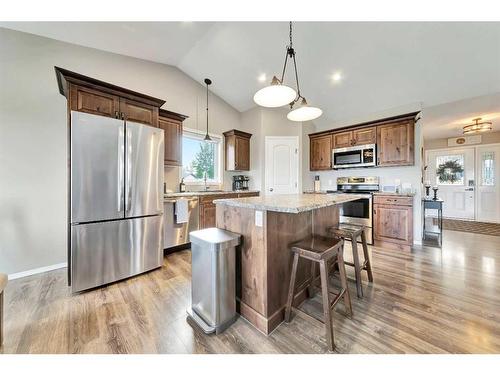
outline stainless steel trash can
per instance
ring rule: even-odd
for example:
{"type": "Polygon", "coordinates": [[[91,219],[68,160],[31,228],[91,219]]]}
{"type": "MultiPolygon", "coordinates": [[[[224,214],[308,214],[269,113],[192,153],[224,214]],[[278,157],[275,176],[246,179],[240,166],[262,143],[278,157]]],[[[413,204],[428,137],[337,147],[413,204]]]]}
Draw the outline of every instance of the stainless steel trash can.
{"type": "Polygon", "coordinates": [[[240,244],[241,235],[216,228],[209,228],[201,230],[190,232],[192,259],[192,302],[191,307],[188,311],[188,320],[194,321],[205,333],[221,333],[235,321],[237,317],[236,311],[235,278],[235,247],[240,244]]]}

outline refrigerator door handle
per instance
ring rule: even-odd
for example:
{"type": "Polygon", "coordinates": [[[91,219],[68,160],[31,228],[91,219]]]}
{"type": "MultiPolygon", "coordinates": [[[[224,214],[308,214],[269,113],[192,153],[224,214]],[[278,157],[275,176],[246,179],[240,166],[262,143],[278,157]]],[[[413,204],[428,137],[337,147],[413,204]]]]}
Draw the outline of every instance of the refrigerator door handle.
{"type": "Polygon", "coordinates": [[[117,149],[118,151],[118,188],[117,186],[118,192],[118,212],[123,211],[124,197],[124,176],[125,170],[124,149],[123,145],[124,137],[124,130],[123,126],[119,128],[117,149]]]}
{"type": "Polygon", "coordinates": [[[126,164],[127,168],[126,175],[126,192],[127,196],[126,200],[126,204],[125,208],[127,212],[131,210],[132,196],[132,157],[132,132],[127,130],[126,135],[126,164]]]}

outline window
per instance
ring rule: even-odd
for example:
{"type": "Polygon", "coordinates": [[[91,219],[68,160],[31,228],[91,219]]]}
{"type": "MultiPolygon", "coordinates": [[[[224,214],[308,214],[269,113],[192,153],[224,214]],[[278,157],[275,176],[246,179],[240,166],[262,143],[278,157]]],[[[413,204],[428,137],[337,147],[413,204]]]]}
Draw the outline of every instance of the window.
{"type": "Polygon", "coordinates": [[[441,185],[464,185],[464,155],[457,154],[459,155],[451,155],[437,156],[436,161],[436,184],[441,185]]]}
{"type": "Polygon", "coordinates": [[[222,141],[221,137],[210,134],[213,141],[209,143],[202,140],[206,134],[186,129],[183,131],[182,146],[182,158],[183,162],[182,171],[182,176],[186,184],[199,184],[204,183],[206,177],[207,184],[218,184],[222,183],[221,172],[221,147],[222,141]]]}
{"type": "Polygon", "coordinates": [[[490,152],[483,152],[482,157],[482,185],[485,186],[494,186],[495,182],[494,177],[494,152],[488,151],[490,152]]]}

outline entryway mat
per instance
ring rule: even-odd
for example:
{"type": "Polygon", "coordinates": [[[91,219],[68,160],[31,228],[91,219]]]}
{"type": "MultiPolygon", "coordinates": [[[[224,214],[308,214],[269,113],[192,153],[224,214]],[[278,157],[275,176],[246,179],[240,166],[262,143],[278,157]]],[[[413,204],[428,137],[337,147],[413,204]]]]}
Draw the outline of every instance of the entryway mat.
{"type": "Polygon", "coordinates": [[[443,229],[448,230],[466,232],[471,232],[480,234],[496,236],[500,236],[500,224],[470,221],[450,219],[443,219],[443,229]]]}

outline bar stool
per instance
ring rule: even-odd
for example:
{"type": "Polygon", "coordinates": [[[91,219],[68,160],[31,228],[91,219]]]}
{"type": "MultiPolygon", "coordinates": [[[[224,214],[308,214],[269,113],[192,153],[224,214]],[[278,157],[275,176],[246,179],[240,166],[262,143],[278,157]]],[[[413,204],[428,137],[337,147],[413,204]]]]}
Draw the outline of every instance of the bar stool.
{"type": "Polygon", "coordinates": [[[355,268],[355,278],[358,298],[363,298],[363,293],[361,275],[361,270],[366,270],[367,272],[369,282],[373,282],[373,277],[366,238],[364,227],[357,225],[341,224],[337,227],[328,228],[330,234],[334,236],[346,240],[346,239],[351,240],[353,256],[353,263],[345,261],[344,263],[355,268]],[[363,263],[360,263],[358,252],[357,239],[361,237],[362,246],[364,257],[363,263]]]}
{"type": "Polygon", "coordinates": [[[331,351],[335,349],[331,309],[333,309],[342,297],[348,315],[352,318],[352,308],[349,293],[347,286],[347,281],[343,256],[343,248],[344,240],[313,235],[291,245],[291,250],[294,254],[293,262],[285,314],[285,321],[290,322],[292,309],[299,315],[307,319],[311,318],[325,324],[326,337],[328,346],[331,351]],[[323,321],[316,318],[299,309],[292,306],[295,293],[295,287],[299,258],[303,258],[311,261],[311,276],[307,284],[310,299],[314,296],[315,283],[319,278],[321,282],[323,309],[323,321]],[[329,273],[330,265],[337,262],[339,270],[341,286],[341,290],[336,294],[330,291],[328,285],[329,273]],[[320,271],[320,275],[316,277],[316,265],[319,264],[320,271]]]}

